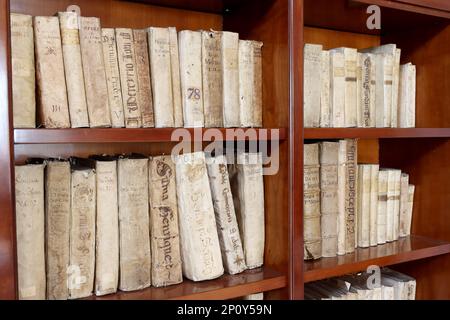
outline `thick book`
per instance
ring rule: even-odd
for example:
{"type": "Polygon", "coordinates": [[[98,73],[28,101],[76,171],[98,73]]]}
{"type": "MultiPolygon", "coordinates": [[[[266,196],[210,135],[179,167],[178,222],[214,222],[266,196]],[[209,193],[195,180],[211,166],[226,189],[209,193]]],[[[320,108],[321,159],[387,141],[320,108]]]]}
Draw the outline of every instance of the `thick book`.
{"type": "Polygon", "coordinates": [[[135,51],[135,56],[137,75],[139,89],[138,94],[139,106],[141,111],[142,121],[142,128],[148,128],[155,127],[153,102],[151,82],[150,73],[149,48],[147,40],[147,30],[135,29],[133,32],[135,51]]]}
{"type": "Polygon", "coordinates": [[[117,291],[119,272],[119,224],[118,201],[118,188],[117,165],[117,160],[112,157],[93,157],[96,161],[95,165],[96,171],[96,187],[97,193],[96,216],[96,245],[95,294],[99,296],[113,293],[117,291]]]}
{"type": "Polygon", "coordinates": [[[103,52],[107,84],[112,126],[114,128],[120,128],[125,126],[121,83],[120,76],[115,31],[113,28],[102,28],[102,34],[103,52]]]}
{"type": "Polygon", "coordinates": [[[239,88],[239,34],[237,33],[224,31],[222,32],[221,51],[222,60],[223,94],[223,117],[224,127],[228,128],[240,126],[239,88]]]}
{"type": "Polygon", "coordinates": [[[370,199],[370,236],[369,238],[370,246],[376,246],[378,243],[378,197],[379,175],[379,165],[372,164],[371,167],[371,176],[370,199]]]}
{"type": "Polygon", "coordinates": [[[338,161],[338,188],[337,192],[338,204],[338,233],[337,231],[338,238],[337,255],[344,255],[346,252],[345,246],[346,232],[346,181],[347,155],[347,140],[339,140],[338,161]]]}
{"type": "Polygon", "coordinates": [[[321,198],[320,202],[321,212],[321,224],[322,246],[322,257],[333,257],[337,255],[338,211],[338,164],[339,142],[322,142],[320,145],[320,194],[321,198]]]}
{"type": "Polygon", "coordinates": [[[32,164],[15,167],[15,187],[16,209],[16,222],[17,254],[18,296],[20,300],[45,300],[46,296],[46,279],[44,227],[44,165],[40,164],[32,164]]]}
{"type": "Polygon", "coordinates": [[[133,291],[148,288],[151,284],[151,256],[150,241],[148,175],[148,158],[133,155],[128,157],[123,157],[118,160],[118,192],[119,214],[119,266],[120,270],[119,281],[119,289],[123,291],[133,291]]]}
{"type": "Polygon", "coordinates": [[[12,73],[12,91],[13,113],[13,120],[14,128],[36,128],[36,108],[35,85],[35,64],[34,47],[33,24],[32,16],[15,13],[11,13],[10,17],[11,33],[11,55],[12,59],[11,63],[12,73]]]}
{"type": "Polygon", "coordinates": [[[170,47],[170,32],[168,28],[160,28],[152,27],[148,29],[148,39],[150,58],[150,64],[154,107],[155,127],[159,128],[170,127],[174,127],[174,94],[177,93],[173,91],[172,84],[176,82],[171,69],[172,59],[170,47]]]}
{"type": "Polygon", "coordinates": [[[321,200],[320,179],[319,146],[318,142],[313,144],[305,144],[304,147],[304,214],[304,259],[307,260],[317,259],[322,257],[322,244],[321,221],[321,200]]]}
{"type": "Polygon", "coordinates": [[[321,57],[321,72],[320,74],[321,78],[320,101],[320,127],[331,127],[331,116],[330,93],[330,69],[331,65],[330,60],[330,52],[326,50],[322,50],[321,57]]]}
{"type": "Polygon", "coordinates": [[[226,157],[223,155],[216,156],[207,158],[207,167],[216,221],[225,272],[232,274],[237,274],[242,272],[246,269],[246,265],[244,253],[234,206],[233,199],[227,165],[226,157]]]}
{"type": "Polygon", "coordinates": [[[61,34],[62,44],[68,99],[70,118],[72,128],[89,127],[89,122],[84,79],[81,53],[79,31],[78,13],[74,12],[58,12],[61,34]]]}
{"type": "Polygon", "coordinates": [[[262,153],[238,153],[235,165],[231,166],[230,180],[235,208],[247,267],[253,269],[264,265],[265,224],[264,203],[264,188],[262,158],[262,153]]]}
{"type": "Polygon", "coordinates": [[[345,214],[346,236],[346,253],[350,253],[354,252],[355,248],[355,227],[356,229],[355,221],[357,214],[357,183],[358,179],[357,172],[357,140],[353,139],[347,140],[346,163],[346,175],[345,198],[345,214]]]}
{"type": "Polygon", "coordinates": [[[193,281],[200,281],[212,279],[220,277],[224,272],[221,253],[214,212],[212,197],[209,184],[205,156],[203,152],[178,155],[175,160],[176,166],[176,178],[179,218],[182,263],[184,276],[193,281]]]}
{"type": "Polygon", "coordinates": [[[152,285],[156,287],[169,286],[183,282],[180,244],[180,240],[178,220],[178,211],[176,187],[176,176],[175,165],[170,156],[157,156],[149,159],[149,189],[150,211],[150,237],[152,257],[152,285]]]}
{"type": "Polygon", "coordinates": [[[304,127],[319,127],[320,123],[321,97],[321,76],[322,52],[322,45],[312,44],[305,44],[304,49],[304,78],[303,82],[304,100],[303,106],[304,110],[304,127]]]}
{"type": "Polygon", "coordinates": [[[375,81],[375,67],[374,56],[369,53],[359,53],[359,62],[361,75],[360,77],[361,81],[358,85],[358,90],[360,91],[358,103],[358,127],[375,127],[375,84],[371,83],[375,81]]]}
{"type": "Polygon", "coordinates": [[[171,72],[173,99],[173,109],[174,127],[183,127],[184,123],[183,116],[183,111],[181,93],[181,88],[180,69],[179,58],[178,35],[176,27],[169,27],[169,34],[170,56],[171,72]]]}
{"type": "Polygon", "coordinates": [[[222,67],[222,60],[221,49],[222,33],[213,31],[202,31],[202,70],[203,88],[204,106],[205,128],[214,127],[218,128],[223,127],[223,90],[222,67]]]}
{"type": "Polygon", "coordinates": [[[132,29],[126,28],[116,28],[115,31],[118,56],[119,68],[121,84],[123,104],[125,127],[128,128],[138,128],[142,127],[142,119],[141,110],[139,102],[139,94],[138,73],[136,65],[136,61],[134,45],[134,41],[132,29]]]}
{"type": "Polygon", "coordinates": [[[201,56],[202,42],[202,36],[200,31],[183,30],[179,32],[180,67],[181,85],[182,100],[184,121],[184,126],[189,128],[204,127],[203,93],[202,76],[202,60],[201,56]]]}
{"type": "Polygon", "coordinates": [[[388,181],[389,177],[388,172],[389,171],[381,170],[380,169],[378,179],[378,206],[377,213],[378,211],[377,222],[377,240],[378,244],[382,244],[386,243],[387,239],[387,203],[388,181]]]}
{"type": "Polygon", "coordinates": [[[70,120],[68,104],[61,39],[59,23],[58,17],[34,17],[35,54],[36,60],[36,75],[40,122],[45,128],[70,128],[70,120]]]}
{"type": "Polygon", "coordinates": [[[338,51],[330,50],[330,110],[331,108],[330,125],[332,127],[345,127],[345,70],[345,65],[344,54],[338,51]]]}
{"type": "Polygon", "coordinates": [[[358,240],[357,238],[358,247],[365,248],[370,247],[370,217],[371,183],[371,165],[359,165],[358,168],[358,198],[357,196],[358,204],[358,208],[357,212],[358,216],[357,223],[358,221],[358,240]]]}
{"type": "Polygon", "coordinates": [[[64,300],[68,299],[68,278],[67,271],[69,264],[69,242],[71,211],[71,171],[69,161],[48,161],[45,174],[45,214],[46,255],[47,283],[47,299],[52,300],[64,300]]]}
{"type": "Polygon", "coordinates": [[[402,128],[408,128],[415,127],[416,101],[416,66],[409,63],[400,66],[400,79],[399,96],[398,119],[398,126],[402,128]]]}
{"type": "Polygon", "coordinates": [[[95,17],[79,17],[80,29],[80,40],[82,61],[85,84],[87,104],[89,116],[90,127],[111,127],[111,116],[109,103],[107,83],[103,53],[102,35],[101,28],[100,19],[95,17]]]}

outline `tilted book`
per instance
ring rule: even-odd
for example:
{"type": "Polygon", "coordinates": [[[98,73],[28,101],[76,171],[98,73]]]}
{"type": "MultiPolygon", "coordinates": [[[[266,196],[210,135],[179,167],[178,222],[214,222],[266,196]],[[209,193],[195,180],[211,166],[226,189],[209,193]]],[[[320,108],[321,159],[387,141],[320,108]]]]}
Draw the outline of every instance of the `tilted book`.
{"type": "Polygon", "coordinates": [[[71,209],[71,171],[69,161],[49,161],[46,166],[45,185],[45,206],[46,226],[45,230],[46,240],[46,257],[47,279],[47,299],[52,300],[64,300],[68,299],[68,275],[67,273],[69,265],[69,244],[71,209]]]}
{"type": "Polygon", "coordinates": [[[320,103],[320,127],[330,127],[331,125],[330,121],[331,119],[330,93],[330,65],[331,67],[330,58],[330,52],[326,50],[322,50],[321,59],[321,80],[320,103]]]}
{"type": "Polygon", "coordinates": [[[111,127],[111,116],[108,95],[107,83],[103,53],[102,35],[101,28],[100,19],[95,17],[79,17],[80,29],[80,40],[82,61],[86,92],[87,104],[89,116],[90,127],[111,127]]]}
{"type": "Polygon", "coordinates": [[[404,231],[406,235],[407,236],[411,235],[412,220],[413,210],[414,196],[415,190],[415,186],[410,184],[408,188],[408,204],[406,218],[405,229],[404,231]]]}
{"type": "Polygon", "coordinates": [[[173,103],[173,109],[174,127],[183,127],[184,124],[183,119],[183,111],[181,93],[181,87],[180,70],[179,57],[178,36],[176,27],[169,27],[169,37],[170,53],[171,75],[172,81],[173,103]]]}
{"type": "Polygon", "coordinates": [[[36,128],[36,108],[35,85],[35,65],[34,46],[33,25],[32,16],[14,13],[11,13],[10,17],[11,31],[11,55],[12,59],[11,63],[12,71],[12,91],[13,113],[13,120],[14,128],[36,128]]]}
{"type": "Polygon", "coordinates": [[[119,214],[119,242],[120,262],[119,289],[123,291],[132,291],[146,288],[151,285],[151,254],[150,243],[148,173],[148,158],[137,156],[119,158],[118,163],[118,192],[119,214]]]}
{"type": "Polygon", "coordinates": [[[211,193],[208,178],[205,156],[203,152],[178,155],[175,160],[176,166],[176,178],[181,246],[181,252],[183,271],[184,276],[193,281],[200,281],[212,279],[220,277],[224,272],[220,247],[215,218],[211,193]]]}
{"type": "Polygon", "coordinates": [[[61,33],[65,72],[66,81],[71,125],[72,128],[89,127],[89,121],[87,105],[83,70],[80,43],[79,31],[78,14],[75,12],[58,12],[61,33]]]}
{"type": "Polygon", "coordinates": [[[239,33],[222,31],[221,53],[222,59],[223,95],[223,117],[224,127],[228,128],[240,126],[239,88],[239,33]]]}
{"type": "Polygon", "coordinates": [[[149,187],[151,239],[152,265],[152,285],[156,287],[167,286],[177,284],[183,282],[182,271],[178,217],[178,212],[176,186],[176,178],[175,165],[170,156],[160,156],[151,158],[149,164],[149,187]]]}
{"type": "Polygon", "coordinates": [[[68,105],[64,66],[59,23],[58,17],[34,17],[35,52],[36,62],[36,70],[37,88],[39,108],[40,122],[45,128],[70,128],[70,119],[68,105]]]}
{"type": "Polygon", "coordinates": [[[15,166],[15,187],[16,209],[16,222],[17,254],[18,296],[20,300],[45,300],[46,296],[46,278],[44,238],[44,165],[40,164],[29,164],[31,165],[15,166]]]}
{"type": "Polygon", "coordinates": [[[405,173],[401,173],[400,188],[400,205],[399,212],[400,210],[399,219],[399,237],[403,237],[407,236],[406,225],[407,225],[408,213],[408,208],[409,186],[409,175],[405,173]]]}
{"type": "Polygon", "coordinates": [[[223,264],[226,272],[230,274],[235,274],[243,272],[246,268],[245,258],[233,201],[233,198],[227,166],[226,156],[222,155],[207,158],[207,167],[215,215],[218,234],[221,248],[223,264]]]}
{"type": "Polygon", "coordinates": [[[304,111],[304,127],[319,127],[320,123],[321,97],[321,75],[322,53],[322,45],[310,44],[305,44],[304,51],[304,81],[303,79],[304,101],[303,105],[304,111]]]}

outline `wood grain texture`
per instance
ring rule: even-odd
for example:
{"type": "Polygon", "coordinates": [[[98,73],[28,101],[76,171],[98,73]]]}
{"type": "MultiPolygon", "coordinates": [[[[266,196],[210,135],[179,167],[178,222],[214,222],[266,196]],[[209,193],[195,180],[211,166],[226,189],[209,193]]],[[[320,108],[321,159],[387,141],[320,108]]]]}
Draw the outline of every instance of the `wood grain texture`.
{"type": "Polygon", "coordinates": [[[407,3],[420,6],[438,9],[439,10],[450,11],[450,3],[446,0],[396,0],[394,1],[400,2],[407,3]]]}
{"type": "Polygon", "coordinates": [[[322,44],[324,50],[327,50],[340,47],[347,47],[360,49],[374,46],[378,46],[380,43],[380,37],[376,35],[361,34],[343,31],[338,31],[327,29],[317,28],[304,26],[304,42],[309,43],[322,44]]]}
{"type": "Polygon", "coordinates": [[[408,138],[425,138],[446,137],[450,137],[450,128],[433,128],[428,128],[308,128],[304,130],[305,139],[331,139],[354,138],[361,138],[365,139],[369,138],[373,139],[408,138]]]}
{"type": "Polygon", "coordinates": [[[450,4],[445,0],[393,0],[395,1],[387,0],[352,0],[352,1],[366,4],[371,5],[377,5],[382,7],[415,13],[432,16],[439,17],[450,18],[450,4]]]}

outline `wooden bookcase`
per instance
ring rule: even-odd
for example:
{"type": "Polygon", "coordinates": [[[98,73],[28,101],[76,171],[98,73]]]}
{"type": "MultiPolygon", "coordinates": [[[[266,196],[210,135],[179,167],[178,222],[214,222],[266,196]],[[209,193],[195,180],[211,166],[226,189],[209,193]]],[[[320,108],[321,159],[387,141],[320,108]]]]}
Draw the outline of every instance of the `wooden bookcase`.
{"type": "Polygon", "coordinates": [[[151,155],[168,154],[175,143],[170,141],[172,129],[78,129],[50,130],[44,129],[14,130],[12,126],[11,79],[9,13],[16,12],[34,15],[52,15],[74,4],[80,6],[82,15],[100,17],[103,26],[141,28],[152,26],[174,26],[180,29],[209,29],[237,31],[243,39],[263,40],[263,128],[280,129],[280,168],[277,175],[265,177],[266,246],[264,267],[235,276],[226,275],[216,280],[199,283],[186,281],[180,285],[157,289],[153,288],[132,293],[119,292],[101,299],[229,299],[264,291],[267,299],[302,299],[305,282],[362,270],[369,265],[393,265],[418,279],[418,299],[450,298],[450,288],[444,284],[450,281],[450,214],[448,208],[450,198],[450,112],[446,112],[450,103],[450,84],[447,77],[450,72],[450,12],[446,0],[246,0],[149,0],[131,1],[109,0],[0,0],[0,299],[17,299],[14,180],[14,164],[23,163],[27,157],[78,156],[106,153],[110,154],[136,152],[151,155]],[[357,250],[356,254],[304,263],[303,258],[303,144],[305,140],[339,139],[359,138],[360,161],[399,168],[409,173],[417,189],[414,212],[413,236],[385,246],[357,250]],[[394,42],[402,49],[402,62],[411,61],[417,65],[417,129],[303,129],[302,100],[303,76],[303,46],[305,42],[323,44],[325,48],[342,46],[361,47],[394,42]],[[366,10],[368,3],[381,6],[382,29],[373,31],[366,28],[366,10]]]}

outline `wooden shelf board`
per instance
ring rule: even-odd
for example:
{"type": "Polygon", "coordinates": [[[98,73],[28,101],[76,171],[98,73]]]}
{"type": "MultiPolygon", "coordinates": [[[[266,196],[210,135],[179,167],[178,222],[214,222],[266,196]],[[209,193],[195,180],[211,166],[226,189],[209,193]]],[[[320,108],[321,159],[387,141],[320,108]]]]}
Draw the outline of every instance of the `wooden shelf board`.
{"type": "Polygon", "coordinates": [[[330,139],[353,138],[365,138],[369,139],[378,138],[429,138],[450,137],[450,128],[304,128],[304,139],[330,139]]]}
{"type": "Polygon", "coordinates": [[[169,7],[197,11],[221,14],[234,7],[239,4],[239,0],[125,0],[132,2],[138,2],[145,3],[153,5],[169,7]]]}
{"type": "Polygon", "coordinates": [[[305,283],[319,280],[365,270],[369,265],[387,266],[431,257],[448,253],[450,252],[450,242],[436,240],[421,236],[412,235],[411,237],[401,238],[397,241],[374,247],[356,249],[355,253],[329,258],[323,258],[313,261],[304,261],[304,281],[305,283]]]}
{"type": "Polygon", "coordinates": [[[248,270],[238,275],[225,275],[217,279],[201,282],[193,282],[186,279],[182,284],[161,288],[157,288],[151,287],[147,289],[133,292],[119,292],[114,294],[101,297],[92,296],[86,300],[217,300],[237,298],[242,296],[279,289],[283,288],[287,286],[287,277],[281,273],[274,270],[268,267],[264,267],[252,270],[248,270]]]}
{"type": "MultiPolygon", "coordinates": [[[[147,142],[179,142],[179,139],[172,140],[172,133],[183,128],[144,128],[136,129],[114,128],[81,128],[79,129],[14,129],[14,144],[52,144],[75,143],[114,143],[147,142]]],[[[253,129],[243,128],[231,129],[217,128],[215,132],[220,133],[220,137],[219,141],[248,140],[256,140],[269,141],[277,138],[275,134],[278,129],[280,140],[286,140],[286,128],[274,129],[253,129]],[[241,136],[238,132],[246,134],[241,136]],[[256,130],[256,136],[252,131],[256,130]]],[[[202,128],[196,129],[183,129],[190,133],[191,141],[212,141],[215,139],[210,136],[215,133],[209,129],[202,128]],[[203,134],[208,133],[209,137],[203,134]]]]}

